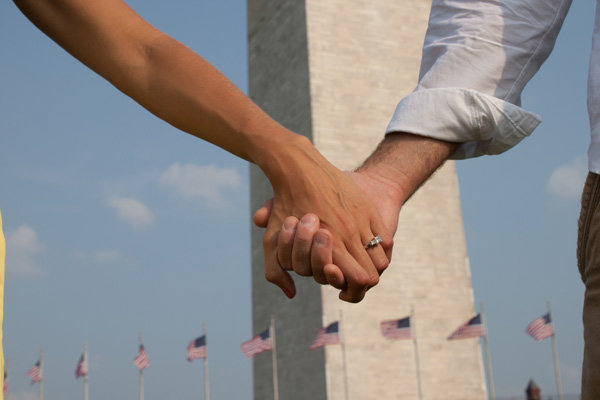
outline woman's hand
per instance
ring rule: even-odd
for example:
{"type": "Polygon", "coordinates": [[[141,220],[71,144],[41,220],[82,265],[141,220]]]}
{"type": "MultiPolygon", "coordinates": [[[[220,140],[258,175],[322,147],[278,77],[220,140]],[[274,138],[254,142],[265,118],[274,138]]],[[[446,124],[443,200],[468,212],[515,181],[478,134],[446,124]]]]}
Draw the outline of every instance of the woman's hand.
{"type": "Polygon", "coordinates": [[[281,288],[288,297],[295,296],[295,287],[292,279],[287,271],[292,270],[300,275],[313,277],[320,284],[330,284],[342,290],[340,299],[354,303],[362,300],[367,290],[378,283],[379,276],[388,265],[392,246],[392,238],[375,208],[362,191],[347,174],[339,170],[325,160],[306,138],[299,136],[276,152],[270,152],[269,160],[259,164],[271,182],[274,192],[273,200],[255,216],[255,221],[264,226],[266,212],[268,221],[263,239],[266,278],[281,288]],[[378,235],[383,239],[382,245],[366,249],[365,244],[378,235]],[[292,229],[297,222],[299,229],[292,229]],[[317,250],[311,252],[311,246],[317,250]]]}

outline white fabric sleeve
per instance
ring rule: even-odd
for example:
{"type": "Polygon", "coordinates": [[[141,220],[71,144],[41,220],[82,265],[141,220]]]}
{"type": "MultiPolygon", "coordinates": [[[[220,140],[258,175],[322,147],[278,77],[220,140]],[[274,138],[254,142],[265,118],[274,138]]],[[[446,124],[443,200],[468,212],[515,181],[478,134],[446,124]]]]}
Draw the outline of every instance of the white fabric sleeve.
{"type": "Polygon", "coordinates": [[[530,134],[541,121],[540,117],[520,107],[520,96],[525,85],[538,70],[553,49],[555,41],[572,0],[433,0],[423,51],[418,85],[412,93],[400,101],[385,133],[406,132],[453,142],[462,143],[451,158],[457,159],[504,152],[530,134]]]}

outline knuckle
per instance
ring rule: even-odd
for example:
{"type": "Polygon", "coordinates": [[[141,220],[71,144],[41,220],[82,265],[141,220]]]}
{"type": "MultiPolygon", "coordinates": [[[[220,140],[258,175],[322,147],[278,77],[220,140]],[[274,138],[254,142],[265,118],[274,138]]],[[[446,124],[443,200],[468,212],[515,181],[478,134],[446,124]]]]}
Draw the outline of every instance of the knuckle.
{"type": "Polygon", "coordinates": [[[278,275],[276,272],[269,269],[266,269],[265,272],[265,279],[270,282],[272,283],[276,283],[278,280],[278,275]]]}
{"type": "Polygon", "coordinates": [[[362,289],[368,287],[371,281],[371,278],[366,274],[360,274],[360,275],[354,278],[354,282],[355,286],[362,289]]]}
{"type": "Polygon", "coordinates": [[[381,244],[384,249],[387,250],[391,251],[392,250],[394,245],[394,241],[392,237],[386,235],[382,237],[383,240],[381,244]]]}
{"type": "Polygon", "coordinates": [[[369,288],[375,286],[379,283],[379,275],[378,273],[376,274],[372,274],[370,277],[368,285],[367,285],[369,288]]]}
{"type": "Polygon", "coordinates": [[[376,263],[375,265],[377,270],[379,273],[380,274],[384,272],[389,266],[389,262],[387,258],[388,257],[382,256],[376,263]]]}
{"type": "Polygon", "coordinates": [[[291,265],[291,263],[287,258],[283,257],[280,256],[282,255],[278,255],[277,260],[281,268],[282,268],[285,270],[289,270],[293,269],[291,265]]]}
{"type": "Polygon", "coordinates": [[[313,275],[312,270],[307,266],[303,264],[294,264],[293,269],[295,273],[301,276],[309,276],[313,275]]]}
{"type": "Polygon", "coordinates": [[[274,233],[273,231],[267,230],[264,234],[262,238],[262,244],[265,251],[270,247],[274,233]]]}

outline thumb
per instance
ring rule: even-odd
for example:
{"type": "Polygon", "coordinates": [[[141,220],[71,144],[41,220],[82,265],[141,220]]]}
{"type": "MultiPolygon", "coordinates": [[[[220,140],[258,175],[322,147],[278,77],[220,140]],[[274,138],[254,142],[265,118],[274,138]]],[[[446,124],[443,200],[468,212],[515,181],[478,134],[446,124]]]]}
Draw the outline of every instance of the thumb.
{"type": "Polygon", "coordinates": [[[271,198],[266,201],[262,207],[257,210],[254,214],[253,219],[254,224],[258,227],[265,228],[267,227],[269,217],[270,217],[273,206],[273,199],[271,198]]]}

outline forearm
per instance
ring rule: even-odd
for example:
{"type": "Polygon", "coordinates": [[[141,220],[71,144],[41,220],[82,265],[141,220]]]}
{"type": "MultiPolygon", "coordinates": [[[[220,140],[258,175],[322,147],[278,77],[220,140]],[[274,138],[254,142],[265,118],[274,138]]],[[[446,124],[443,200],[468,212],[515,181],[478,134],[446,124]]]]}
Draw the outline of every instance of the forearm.
{"type": "Polygon", "coordinates": [[[380,183],[382,187],[386,188],[386,195],[391,198],[385,200],[401,206],[450,156],[459,144],[401,132],[395,132],[387,135],[374,152],[357,171],[361,173],[367,175],[380,183]]]}
{"type": "Polygon", "coordinates": [[[71,54],[151,112],[179,129],[206,140],[238,156],[255,163],[269,165],[270,160],[263,159],[271,147],[282,149],[284,143],[298,141],[296,135],[286,130],[269,117],[208,62],[185,46],[151,26],[120,0],[59,0],[49,1],[15,0],[16,4],[33,23],[71,54]]]}

